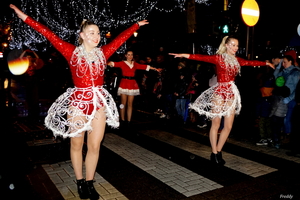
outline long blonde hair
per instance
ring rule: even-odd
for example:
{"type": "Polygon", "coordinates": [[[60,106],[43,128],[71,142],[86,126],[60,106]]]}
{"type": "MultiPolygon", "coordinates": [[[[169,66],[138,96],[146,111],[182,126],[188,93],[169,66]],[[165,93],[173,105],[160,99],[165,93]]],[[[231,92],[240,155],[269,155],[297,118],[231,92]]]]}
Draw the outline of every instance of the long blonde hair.
{"type": "Polygon", "coordinates": [[[227,36],[223,37],[221,44],[220,44],[218,49],[216,53],[217,54],[221,55],[221,54],[225,53],[227,49],[225,45],[225,44],[229,43],[231,39],[235,39],[235,38],[227,36]]]}

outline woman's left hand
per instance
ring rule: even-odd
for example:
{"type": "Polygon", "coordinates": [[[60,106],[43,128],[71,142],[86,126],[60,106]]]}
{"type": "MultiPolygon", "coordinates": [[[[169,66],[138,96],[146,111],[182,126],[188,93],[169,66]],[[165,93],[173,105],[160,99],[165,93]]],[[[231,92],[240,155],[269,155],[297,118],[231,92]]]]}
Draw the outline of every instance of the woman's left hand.
{"type": "Polygon", "coordinates": [[[142,21],[137,22],[139,26],[142,26],[148,24],[150,23],[146,20],[142,20],[142,21]]]}
{"type": "Polygon", "coordinates": [[[268,62],[267,61],[266,65],[274,69],[275,69],[275,67],[272,63],[268,62]]]}
{"type": "Polygon", "coordinates": [[[160,73],[161,73],[163,69],[161,68],[157,68],[156,71],[160,73]]]}

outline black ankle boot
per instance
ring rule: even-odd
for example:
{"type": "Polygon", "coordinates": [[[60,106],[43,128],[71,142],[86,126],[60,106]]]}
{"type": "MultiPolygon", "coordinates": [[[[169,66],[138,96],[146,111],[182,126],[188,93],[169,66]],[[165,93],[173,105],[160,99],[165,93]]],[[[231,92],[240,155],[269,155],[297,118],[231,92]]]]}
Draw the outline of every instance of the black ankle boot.
{"type": "Polygon", "coordinates": [[[81,179],[76,181],[77,182],[77,186],[79,197],[82,199],[88,199],[89,197],[88,193],[87,186],[85,179],[81,179]]]}
{"type": "Polygon", "coordinates": [[[226,163],[224,159],[222,157],[222,152],[218,152],[217,155],[218,160],[220,165],[224,165],[226,163]]]}
{"type": "Polygon", "coordinates": [[[90,181],[86,181],[87,188],[89,197],[91,200],[94,200],[99,199],[99,195],[100,196],[96,190],[95,189],[93,183],[95,181],[91,180],[90,181]]]}
{"type": "Polygon", "coordinates": [[[216,155],[219,155],[212,152],[210,158],[211,162],[213,162],[215,164],[219,164],[218,156],[216,155]]]}

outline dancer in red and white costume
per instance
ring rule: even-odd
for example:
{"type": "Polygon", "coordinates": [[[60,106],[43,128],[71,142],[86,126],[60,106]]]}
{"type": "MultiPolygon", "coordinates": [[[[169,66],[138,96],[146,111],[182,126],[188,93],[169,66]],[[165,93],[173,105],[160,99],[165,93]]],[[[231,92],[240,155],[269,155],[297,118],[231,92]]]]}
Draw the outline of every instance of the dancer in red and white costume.
{"type": "Polygon", "coordinates": [[[160,70],[149,65],[140,64],[134,61],[133,58],[133,52],[128,50],[125,54],[125,60],[120,62],[109,62],[108,65],[112,67],[117,67],[121,69],[122,71],[122,77],[118,90],[118,95],[120,95],[121,99],[120,109],[121,121],[125,122],[126,120],[128,124],[129,124],[131,120],[133,107],[133,102],[134,98],[136,95],[140,95],[140,92],[139,87],[135,79],[135,74],[136,70],[144,70],[148,71],[150,70],[154,70],[159,72],[160,70]],[[126,117],[125,119],[125,111],[127,111],[126,114],[127,119],[126,117]]]}
{"type": "Polygon", "coordinates": [[[274,68],[273,64],[254,60],[250,61],[235,56],[238,49],[238,40],[232,37],[227,36],[223,38],[216,55],[184,54],[178,54],[170,53],[170,55],[174,55],[174,57],[183,57],[189,59],[200,61],[208,62],[216,65],[217,83],[202,93],[194,102],[189,105],[190,108],[196,110],[200,115],[204,115],[211,119],[212,123],[209,135],[212,151],[210,158],[212,162],[222,165],[225,164],[221,151],[228,137],[231,130],[235,114],[239,114],[241,107],[241,100],[239,92],[234,82],[235,78],[240,72],[240,66],[263,66],[267,65],[274,68]],[[222,117],[224,117],[224,126],[218,140],[218,131],[222,117]]]}
{"type": "Polygon", "coordinates": [[[69,64],[73,80],[75,87],[69,89],[59,97],[51,106],[45,119],[45,125],[52,130],[55,136],[60,136],[64,138],[71,137],[71,147],[70,151],[72,163],[77,181],[78,191],[80,198],[85,198],[98,199],[99,195],[93,186],[93,180],[99,156],[100,144],[103,139],[106,121],[112,127],[119,127],[119,120],[118,111],[112,97],[103,87],[103,82],[106,60],[141,26],[149,23],[145,20],[141,21],[133,25],[113,40],[110,44],[97,48],[100,41],[100,34],[99,27],[95,24],[87,20],[83,21],[80,28],[79,39],[79,46],[77,47],[69,43],[62,40],[45,26],[41,24],[25,14],[14,5],[9,6],[16,12],[17,16],[27,24],[47,38],[56,49],[65,57],[69,64]],[[82,150],[84,142],[84,133],[88,131],[87,143],[88,149],[85,160],[86,174],[85,179],[83,176],[83,163],[82,150]]]}

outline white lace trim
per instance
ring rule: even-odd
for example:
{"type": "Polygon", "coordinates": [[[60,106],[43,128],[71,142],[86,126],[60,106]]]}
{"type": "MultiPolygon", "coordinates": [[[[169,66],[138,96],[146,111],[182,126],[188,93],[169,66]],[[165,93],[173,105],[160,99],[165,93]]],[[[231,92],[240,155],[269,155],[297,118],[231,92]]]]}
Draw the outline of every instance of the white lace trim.
{"type": "Polygon", "coordinates": [[[124,89],[120,87],[118,89],[118,95],[123,94],[137,96],[135,95],[140,95],[140,90],[138,89],[124,89]]]}
{"type": "Polygon", "coordinates": [[[202,93],[194,102],[190,103],[189,108],[194,110],[200,114],[198,115],[204,115],[211,119],[216,117],[229,116],[234,112],[235,114],[239,114],[241,109],[241,98],[238,90],[236,86],[232,80],[231,82],[217,83],[202,93]]]}
{"type": "Polygon", "coordinates": [[[82,132],[87,131],[92,131],[92,125],[91,127],[92,120],[95,116],[97,110],[104,106],[105,110],[106,116],[107,117],[106,121],[109,126],[116,128],[119,126],[119,117],[117,108],[113,99],[111,95],[103,87],[97,86],[99,87],[79,88],[68,88],[66,92],[59,96],[49,109],[47,115],[45,119],[45,123],[46,127],[53,131],[54,136],[60,136],[64,138],[71,137],[80,137],[82,132]]]}
{"type": "Polygon", "coordinates": [[[132,61],[131,65],[128,61],[124,61],[129,67],[131,70],[134,66],[134,61],[132,61]]]}
{"type": "MultiPolygon", "coordinates": [[[[228,53],[223,53],[222,55],[221,53],[220,59],[222,59],[225,65],[226,66],[220,65],[223,69],[225,67],[228,72],[229,77],[230,76],[235,75],[237,75],[236,73],[238,72],[240,76],[240,69],[241,69],[240,65],[235,56],[227,54],[228,53]]],[[[220,64],[222,62],[221,60],[220,64]]]]}
{"type": "Polygon", "coordinates": [[[85,49],[81,44],[80,46],[76,47],[76,48],[73,53],[71,58],[70,63],[71,66],[76,68],[76,75],[81,78],[85,76],[89,68],[92,80],[96,80],[99,76],[103,76],[105,71],[106,61],[105,57],[103,53],[100,48],[95,48],[88,52],[85,49]]]}

